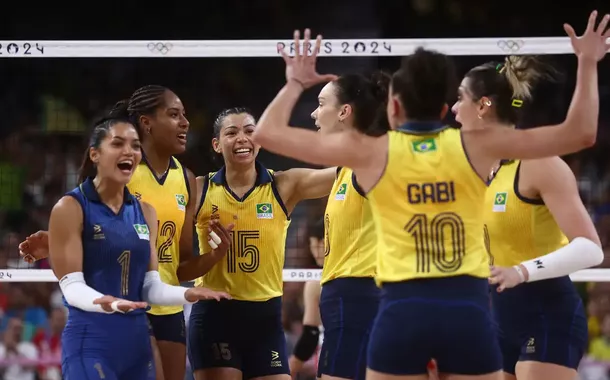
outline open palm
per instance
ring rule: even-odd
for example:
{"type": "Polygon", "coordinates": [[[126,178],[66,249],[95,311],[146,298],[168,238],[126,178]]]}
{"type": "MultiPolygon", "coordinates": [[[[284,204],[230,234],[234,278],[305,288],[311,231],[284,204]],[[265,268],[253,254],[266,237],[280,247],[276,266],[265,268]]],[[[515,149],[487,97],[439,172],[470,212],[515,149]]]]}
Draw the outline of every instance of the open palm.
{"type": "Polygon", "coordinates": [[[579,58],[595,60],[596,61],[600,61],[610,49],[610,43],[607,41],[610,36],[610,29],[606,30],[610,19],[610,15],[606,14],[597,27],[595,27],[598,13],[597,11],[593,11],[589,17],[587,27],[583,35],[579,37],[576,34],[572,26],[568,24],[564,24],[564,28],[570,39],[575,53],[579,58]]]}
{"type": "Polygon", "coordinates": [[[316,43],[313,49],[311,49],[310,39],[311,33],[309,29],[305,29],[303,45],[301,52],[300,36],[300,32],[295,29],[294,36],[294,57],[289,57],[283,49],[280,52],[286,64],[286,78],[287,82],[293,81],[298,83],[305,89],[309,88],[318,84],[328,82],[336,79],[336,75],[326,74],[319,74],[316,69],[317,54],[320,51],[322,36],[318,35],[316,39],[316,43]]]}

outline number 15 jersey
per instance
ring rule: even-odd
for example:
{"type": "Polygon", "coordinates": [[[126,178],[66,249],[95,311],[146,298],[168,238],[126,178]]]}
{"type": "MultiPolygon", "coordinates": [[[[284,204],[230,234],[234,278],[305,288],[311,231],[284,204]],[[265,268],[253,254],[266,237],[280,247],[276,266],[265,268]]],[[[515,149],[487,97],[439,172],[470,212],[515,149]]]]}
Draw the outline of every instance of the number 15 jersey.
{"type": "Polygon", "coordinates": [[[218,219],[223,226],[234,224],[231,247],[225,258],[214,266],[208,273],[196,280],[196,285],[229,293],[233,299],[245,301],[265,301],[283,295],[283,270],[285,258],[285,248],[287,231],[290,221],[274,181],[273,172],[256,163],[257,177],[254,187],[240,198],[227,186],[224,167],[216,173],[211,173],[205,178],[196,223],[200,254],[208,254],[211,250],[208,241],[208,227],[210,219],[218,219]]]}
{"type": "Polygon", "coordinates": [[[489,276],[488,257],[484,246],[482,213],[486,184],[473,169],[463,148],[460,131],[434,123],[408,123],[398,130],[389,132],[389,151],[385,170],[378,182],[367,196],[370,202],[378,238],[377,273],[377,283],[396,282],[420,278],[431,278],[467,275],[484,278],[489,276]]]}

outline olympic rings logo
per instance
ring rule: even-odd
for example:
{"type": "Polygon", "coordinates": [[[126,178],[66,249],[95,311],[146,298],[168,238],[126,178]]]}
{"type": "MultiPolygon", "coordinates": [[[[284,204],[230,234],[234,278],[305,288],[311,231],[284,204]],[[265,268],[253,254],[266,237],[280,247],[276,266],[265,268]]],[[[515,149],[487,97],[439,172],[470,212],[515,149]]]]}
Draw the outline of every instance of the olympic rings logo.
{"type": "Polygon", "coordinates": [[[152,52],[158,52],[162,54],[162,55],[166,55],[168,52],[172,50],[173,46],[171,43],[167,43],[157,42],[156,43],[150,42],[147,46],[148,50],[152,52]]]}
{"type": "Polygon", "coordinates": [[[505,52],[509,52],[513,53],[517,52],[522,48],[524,44],[524,40],[499,40],[497,43],[498,48],[505,52]]]}

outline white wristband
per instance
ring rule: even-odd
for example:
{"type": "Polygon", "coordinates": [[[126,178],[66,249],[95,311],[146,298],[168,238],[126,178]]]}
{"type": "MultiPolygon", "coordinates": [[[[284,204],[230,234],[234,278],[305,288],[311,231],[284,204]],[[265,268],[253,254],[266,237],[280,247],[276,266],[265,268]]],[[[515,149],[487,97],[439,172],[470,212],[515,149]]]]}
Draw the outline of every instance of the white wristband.
{"type": "Polygon", "coordinates": [[[521,269],[520,265],[516,265],[512,267],[516,270],[520,278],[521,283],[525,282],[525,277],[522,269],[521,269]]]}

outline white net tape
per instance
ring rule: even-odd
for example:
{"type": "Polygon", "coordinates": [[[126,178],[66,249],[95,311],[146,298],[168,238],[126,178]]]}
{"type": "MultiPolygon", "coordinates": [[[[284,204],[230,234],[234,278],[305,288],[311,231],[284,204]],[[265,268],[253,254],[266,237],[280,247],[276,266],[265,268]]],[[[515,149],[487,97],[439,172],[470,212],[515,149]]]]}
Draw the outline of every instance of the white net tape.
{"type": "MultiPolygon", "coordinates": [[[[292,40],[194,40],[172,41],[142,41],[0,41],[0,58],[93,58],[97,57],[118,58],[187,58],[204,57],[209,58],[232,57],[279,57],[279,47],[285,47],[288,52],[294,47],[292,40]]],[[[421,46],[451,55],[509,55],[550,54],[572,54],[572,49],[568,37],[546,37],[538,38],[525,37],[521,38],[471,38],[447,39],[324,39],[319,56],[347,57],[364,56],[402,56],[410,54],[417,48],[421,46]]]]}
{"type": "MultiPolygon", "coordinates": [[[[57,279],[51,270],[23,269],[0,269],[0,282],[57,282],[57,279]]],[[[283,269],[283,277],[285,282],[295,282],[318,281],[321,277],[321,269],[283,269]]],[[[575,282],[610,282],[610,270],[606,269],[588,269],[573,273],[570,277],[575,282]]]]}
{"type": "MultiPolygon", "coordinates": [[[[198,40],[164,41],[139,40],[129,41],[22,41],[0,41],[0,58],[176,58],[267,57],[279,57],[279,51],[282,47],[288,52],[292,52],[294,47],[293,40],[198,40]]],[[[451,55],[529,55],[572,54],[572,49],[568,37],[517,38],[504,38],[412,39],[332,39],[324,40],[319,55],[328,57],[401,56],[411,54],[416,48],[421,46],[451,55]]],[[[56,278],[51,270],[20,269],[0,269],[0,282],[57,282],[56,278]]],[[[285,269],[283,273],[284,281],[291,282],[315,281],[320,279],[321,271],[317,269],[285,269]]],[[[571,275],[572,281],[583,282],[610,282],[610,270],[600,269],[581,270],[571,275]]]]}

